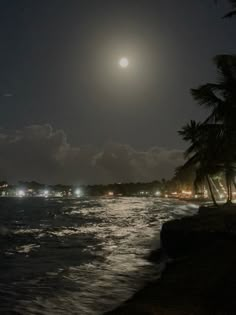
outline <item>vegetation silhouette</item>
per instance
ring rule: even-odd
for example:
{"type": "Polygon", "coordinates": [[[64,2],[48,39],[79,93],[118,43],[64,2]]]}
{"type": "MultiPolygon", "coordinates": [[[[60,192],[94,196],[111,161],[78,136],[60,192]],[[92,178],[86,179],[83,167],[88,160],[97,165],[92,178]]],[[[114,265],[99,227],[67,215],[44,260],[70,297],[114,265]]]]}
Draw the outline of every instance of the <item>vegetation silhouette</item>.
{"type": "Polygon", "coordinates": [[[230,4],[231,2],[232,10],[228,13],[223,17],[229,18],[235,16],[236,16],[236,0],[229,0],[230,4]]]}
{"type": "Polygon", "coordinates": [[[195,183],[196,186],[203,181],[206,180],[214,204],[217,205],[211,183],[211,177],[220,173],[224,173],[227,190],[227,202],[229,205],[232,201],[232,183],[236,187],[235,180],[236,156],[236,64],[236,55],[219,55],[214,58],[214,62],[217,68],[218,75],[218,79],[216,83],[207,83],[191,90],[193,98],[197,101],[200,106],[204,106],[209,112],[209,114],[203,123],[192,121],[183,127],[179,132],[185,141],[190,142],[190,146],[185,153],[186,163],[180,169],[182,171],[190,167],[195,167],[196,172],[195,183]]]}
{"type": "MultiPolygon", "coordinates": [[[[234,16],[236,16],[236,0],[228,0],[228,1],[230,4],[232,8],[232,10],[228,12],[228,13],[223,16],[223,18],[230,18],[234,16]]],[[[215,0],[213,1],[217,4],[219,1],[220,0],[215,0]]]]}

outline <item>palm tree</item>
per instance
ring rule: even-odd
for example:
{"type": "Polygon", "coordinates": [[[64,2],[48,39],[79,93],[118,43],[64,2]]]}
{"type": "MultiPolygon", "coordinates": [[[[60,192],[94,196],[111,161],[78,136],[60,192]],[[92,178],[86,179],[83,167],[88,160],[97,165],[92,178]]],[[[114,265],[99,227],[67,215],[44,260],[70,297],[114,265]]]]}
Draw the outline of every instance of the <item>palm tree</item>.
{"type": "Polygon", "coordinates": [[[185,151],[185,156],[188,160],[179,170],[184,170],[190,167],[195,167],[196,169],[195,188],[201,183],[205,181],[207,182],[209,189],[214,205],[217,205],[216,200],[214,195],[210,176],[216,173],[220,168],[215,157],[218,155],[219,148],[216,144],[216,140],[218,136],[219,132],[219,126],[212,124],[206,124],[196,123],[195,121],[191,121],[191,122],[182,128],[179,133],[183,138],[186,141],[190,142],[190,147],[185,151]]]}
{"type": "Polygon", "coordinates": [[[214,61],[217,67],[218,73],[218,79],[217,83],[208,83],[203,85],[196,89],[191,90],[193,98],[201,105],[204,106],[208,109],[210,109],[210,113],[205,121],[202,125],[205,126],[215,126],[215,142],[220,149],[217,156],[217,167],[223,169],[225,173],[228,196],[228,202],[230,203],[232,199],[232,182],[234,184],[236,155],[236,55],[219,55],[214,58],[214,61]]]}
{"type": "Polygon", "coordinates": [[[211,183],[211,179],[209,174],[209,168],[204,165],[200,164],[196,171],[196,177],[194,183],[195,189],[198,190],[198,187],[204,185],[205,181],[206,181],[208,186],[213,203],[215,206],[219,206],[218,205],[216,201],[211,183]]]}

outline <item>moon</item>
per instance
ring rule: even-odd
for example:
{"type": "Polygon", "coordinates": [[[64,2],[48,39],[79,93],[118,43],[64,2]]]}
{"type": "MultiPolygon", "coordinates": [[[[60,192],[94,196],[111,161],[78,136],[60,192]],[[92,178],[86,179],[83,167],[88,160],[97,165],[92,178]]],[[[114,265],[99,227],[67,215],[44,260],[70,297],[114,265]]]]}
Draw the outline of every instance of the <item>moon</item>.
{"type": "Polygon", "coordinates": [[[125,68],[127,68],[129,65],[129,61],[126,57],[122,57],[119,61],[119,63],[120,67],[125,68]]]}

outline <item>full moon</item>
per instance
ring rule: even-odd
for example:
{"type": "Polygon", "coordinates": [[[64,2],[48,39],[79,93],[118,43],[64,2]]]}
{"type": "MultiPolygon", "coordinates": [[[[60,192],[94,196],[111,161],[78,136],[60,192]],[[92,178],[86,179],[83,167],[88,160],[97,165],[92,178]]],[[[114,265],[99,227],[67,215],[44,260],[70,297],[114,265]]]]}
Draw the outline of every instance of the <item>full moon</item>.
{"type": "Polygon", "coordinates": [[[119,61],[119,65],[123,68],[127,68],[129,64],[129,60],[125,57],[121,58],[119,61]]]}

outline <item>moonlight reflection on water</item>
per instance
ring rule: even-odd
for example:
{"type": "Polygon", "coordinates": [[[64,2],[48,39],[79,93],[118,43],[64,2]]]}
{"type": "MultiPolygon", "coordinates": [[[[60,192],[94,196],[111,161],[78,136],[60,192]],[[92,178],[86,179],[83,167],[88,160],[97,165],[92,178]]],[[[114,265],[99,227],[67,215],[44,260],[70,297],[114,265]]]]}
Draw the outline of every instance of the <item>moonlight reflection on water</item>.
{"type": "Polygon", "coordinates": [[[0,314],[8,314],[14,311],[24,315],[33,314],[51,315],[56,314],[100,314],[112,308],[127,298],[147,281],[152,278],[158,276],[158,269],[145,259],[152,249],[160,244],[158,234],[163,222],[167,220],[196,212],[196,206],[173,200],[163,200],[156,198],[122,198],[66,200],[46,199],[14,199],[0,198],[1,241],[0,305],[0,314]]]}

